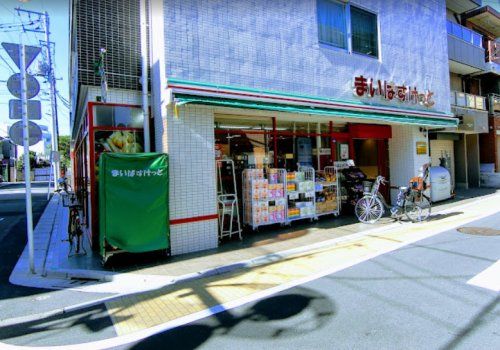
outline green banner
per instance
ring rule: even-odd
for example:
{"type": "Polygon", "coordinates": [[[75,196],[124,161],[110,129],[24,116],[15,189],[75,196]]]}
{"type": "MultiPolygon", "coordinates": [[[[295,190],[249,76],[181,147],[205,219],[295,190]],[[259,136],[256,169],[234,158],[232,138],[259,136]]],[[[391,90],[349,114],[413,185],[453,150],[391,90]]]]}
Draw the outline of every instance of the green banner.
{"type": "Polygon", "coordinates": [[[169,248],[168,175],[168,158],[167,154],[148,153],[132,154],[110,153],[103,153],[99,160],[100,175],[99,180],[99,209],[100,251],[103,256],[107,245],[130,252],[143,252],[169,248]]]}

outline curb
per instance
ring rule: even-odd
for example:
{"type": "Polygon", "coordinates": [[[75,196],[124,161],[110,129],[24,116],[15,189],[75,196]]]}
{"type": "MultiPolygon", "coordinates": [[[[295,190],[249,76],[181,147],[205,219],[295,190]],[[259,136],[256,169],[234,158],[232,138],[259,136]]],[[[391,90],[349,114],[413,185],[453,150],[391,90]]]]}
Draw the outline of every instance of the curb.
{"type": "MultiPolygon", "coordinates": [[[[183,275],[173,279],[168,283],[164,284],[162,287],[168,286],[197,279],[219,275],[247,268],[251,268],[286,259],[291,256],[319,249],[332,247],[339,244],[355,240],[362,237],[390,230],[396,227],[406,226],[412,223],[402,223],[397,221],[385,226],[339,237],[333,239],[315,243],[305,246],[268,254],[258,257],[240,261],[238,262],[183,275]]],[[[141,293],[141,290],[131,293],[126,293],[109,296],[82,303],[59,308],[41,313],[7,319],[0,321],[0,327],[10,326],[19,323],[29,322],[64,314],[99,305],[132,294],[141,293]]],[[[443,214],[465,208],[475,205],[474,201],[453,206],[434,212],[434,214],[443,214]]],[[[499,193],[493,193],[480,198],[488,198],[499,195],[499,193]]],[[[67,278],[68,274],[63,271],[59,271],[56,275],[61,275],[67,278]]],[[[102,281],[113,281],[112,275],[111,278],[107,277],[101,278],[102,281]]],[[[155,288],[142,291],[143,292],[154,290],[155,288]]],[[[44,278],[48,282],[50,279],[44,278]]]]}
{"type": "MultiPolygon", "coordinates": [[[[386,226],[324,241],[301,247],[283,251],[282,252],[272,253],[251,259],[243,260],[239,262],[221,266],[192,273],[173,278],[171,282],[164,285],[164,287],[201,278],[214,276],[249,268],[260,266],[269,263],[283,260],[290,256],[322,248],[327,248],[371,234],[379,233],[401,225],[396,222],[386,226]]],[[[42,319],[65,314],[99,305],[134,293],[124,293],[105,297],[86,302],[65,307],[59,308],[41,313],[24,316],[16,317],[0,321],[0,327],[11,326],[15,324],[36,321],[42,319]]],[[[49,280],[45,277],[44,280],[49,280]]]]}

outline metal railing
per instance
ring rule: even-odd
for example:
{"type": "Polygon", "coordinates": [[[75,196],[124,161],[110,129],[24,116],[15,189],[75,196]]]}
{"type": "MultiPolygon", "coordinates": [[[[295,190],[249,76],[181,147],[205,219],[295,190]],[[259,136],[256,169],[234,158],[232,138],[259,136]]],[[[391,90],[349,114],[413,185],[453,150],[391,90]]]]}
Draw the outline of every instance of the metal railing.
{"type": "Polygon", "coordinates": [[[482,43],[482,35],[478,33],[459,24],[453,22],[447,19],[447,33],[460,39],[464,41],[480,48],[483,48],[482,43]]]}
{"type": "Polygon", "coordinates": [[[452,105],[460,107],[469,108],[480,110],[486,110],[486,98],[481,96],[471,94],[457,91],[451,91],[451,95],[450,97],[452,105]]]}

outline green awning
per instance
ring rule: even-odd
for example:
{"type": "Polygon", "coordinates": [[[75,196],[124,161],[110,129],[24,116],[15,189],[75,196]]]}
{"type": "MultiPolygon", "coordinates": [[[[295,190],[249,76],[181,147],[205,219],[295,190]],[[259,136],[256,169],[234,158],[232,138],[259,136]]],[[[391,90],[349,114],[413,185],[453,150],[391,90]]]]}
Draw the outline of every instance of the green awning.
{"type": "Polygon", "coordinates": [[[444,119],[439,118],[411,116],[402,114],[398,115],[379,113],[332,109],[298,105],[292,105],[271,103],[243,100],[214,97],[187,95],[185,94],[175,94],[176,106],[181,106],[187,104],[195,104],[219,106],[237,108],[244,108],[275,111],[292,113],[313,114],[328,117],[352,118],[392,123],[436,127],[456,127],[458,124],[458,120],[454,118],[444,119]]]}

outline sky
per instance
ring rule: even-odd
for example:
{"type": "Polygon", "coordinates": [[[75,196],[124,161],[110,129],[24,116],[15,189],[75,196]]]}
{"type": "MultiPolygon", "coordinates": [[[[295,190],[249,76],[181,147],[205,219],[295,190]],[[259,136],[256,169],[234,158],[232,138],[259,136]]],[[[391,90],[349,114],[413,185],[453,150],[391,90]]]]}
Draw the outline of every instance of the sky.
{"type": "MultiPolygon", "coordinates": [[[[18,25],[23,21],[30,20],[25,13],[21,18],[16,11],[17,7],[27,10],[42,12],[48,11],[50,22],[50,41],[55,43],[55,59],[54,59],[57,90],[64,99],[69,100],[68,66],[69,54],[69,0],[0,0],[0,42],[20,43],[20,38],[25,45],[40,46],[39,40],[46,40],[43,33],[24,32],[18,25]]],[[[8,101],[15,98],[8,90],[6,82],[11,75],[20,72],[4,49],[0,45],[0,124],[12,125],[16,120],[9,120],[8,101]]],[[[42,77],[37,77],[40,84],[40,92],[33,100],[42,100],[42,120],[34,122],[49,126],[49,131],[52,131],[52,117],[50,101],[50,87],[42,77]]],[[[59,135],[69,135],[69,111],[62,102],[58,99],[59,135]]],[[[29,73],[37,72],[39,63],[43,59],[40,53],[37,58],[28,69],[29,73]]]]}

